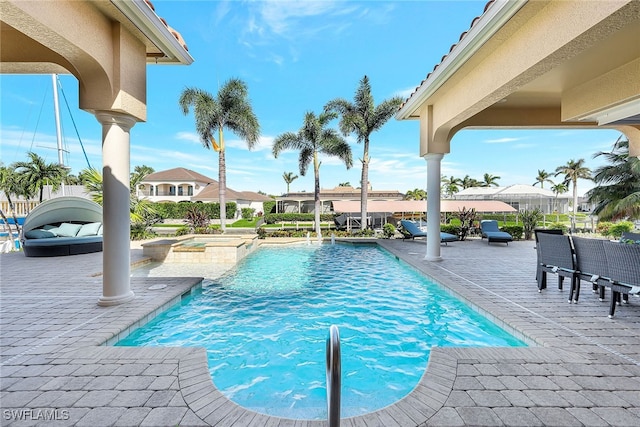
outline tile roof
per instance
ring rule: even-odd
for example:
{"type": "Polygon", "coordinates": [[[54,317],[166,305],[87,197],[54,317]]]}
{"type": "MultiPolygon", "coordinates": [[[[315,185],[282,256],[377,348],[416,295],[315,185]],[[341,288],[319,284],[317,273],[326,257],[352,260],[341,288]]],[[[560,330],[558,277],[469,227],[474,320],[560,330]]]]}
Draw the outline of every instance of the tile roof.
{"type": "Polygon", "coordinates": [[[462,41],[469,31],[479,20],[481,16],[485,14],[490,7],[496,0],[489,0],[485,5],[482,15],[476,16],[472,21],[468,30],[464,31],[460,36],[458,42],[453,44],[450,49],[449,52],[442,57],[440,63],[436,64],[431,72],[428,73],[424,80],[423,80],[400,106],[398,110],[401,110],[406,104],[418,91],[422,86],[426,84],[432,74],[453,51],[456,47],[462,41]]]}
{"type": "Polygon", "coordinates": [[[179,167],[150,174],[145,177],[143,181],[145,182],[152,181],[194,181],[207,183],[211,183],[215,182],[217,185],[217,181],[211,178],[189,169],[179,167]]]}
{"type": "MultiPolygon", "coordinates": [[[[156,13],[156,14],[161,21],[167,28],[170,32],[176,39],[182,45],[187,52],[188,48],[181,34],[176,30],[167,24],[167,21],[156,13]]],[[[149,0],[144,0],[144,1],[155,14],[155,7],[151,1],[149,0]]]]}

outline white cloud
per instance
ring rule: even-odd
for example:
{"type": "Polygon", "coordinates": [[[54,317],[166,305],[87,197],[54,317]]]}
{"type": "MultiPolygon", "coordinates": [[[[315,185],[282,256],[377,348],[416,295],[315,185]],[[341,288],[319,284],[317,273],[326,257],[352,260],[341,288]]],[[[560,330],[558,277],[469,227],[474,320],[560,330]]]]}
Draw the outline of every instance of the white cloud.
{"type": "MultiPolygon", "coordinates": [[[[272,136],[260,136],[258,141],[251,150],[256,152],[259,151],[272,150],[273,144],[275,138],[272,136]]],[[[244,140],[236,139],[225,140],[226,147],[234,148],[238,149],[249,150],[247,144],[244,140]]]]}
{"type": "Polygon", "coordinates": [[[200,144],[202,143],[199,135],[193,132],[189,132],[184,131],[180,132],[179,132],[175,135],[176,139],[190,141],[195,143],[200,144]]]}

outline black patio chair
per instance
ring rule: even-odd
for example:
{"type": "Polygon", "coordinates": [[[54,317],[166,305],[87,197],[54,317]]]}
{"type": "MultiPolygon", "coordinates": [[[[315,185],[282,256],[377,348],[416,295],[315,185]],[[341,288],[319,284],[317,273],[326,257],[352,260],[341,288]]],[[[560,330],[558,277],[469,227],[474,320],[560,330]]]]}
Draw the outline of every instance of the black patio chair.
{"type": "Polygon", "coordinates": [[[570,279],[571,283],[569,297],[569,302],[572,303],[573,295],[577,288],[576,282],[578,281],[574,255],[571,243],[570,236],[545,233],[538,233],[538,238],[539,256],[538,267],[540,271],[538,279],[538,288],[539,292],[546,288],[546,279],[547,273],[553,273],[558,275],[558,289],[563,290],[563,281],[565,277],[570,279]]]}
{"type": "Polygon", "coordinates": [[[609,319],[614,316],[616,304],[620,304],[621,295],[632,295],[640,293],[640,245],[604,241],[604,250],[608,266],[608,273],[610,280],[609,286],[611,289],[612,295],[609,312],[609,319]]]}
{"type": "Polygon", "coordinates": [[[599,291],[599,297],[600,301],[604,300],[604,295],[605,289],[610,283],[608,272],[608,265],[604,250],[604,240],[590,238],[572,237],[572,241],[576,258],[576,267],[578,271],[578,279],[576,300],[578,299],[580,287],[580,279],[592,283],[594,291],[599,291]]]}
{"type": "Polygon", "coordinates": [[[536,270],[536,281],[538,281],[540,273],[540,254],[538,242],[538,233],[556,234],[560,235],[564,233],[562,229],[534,229],[534,236],[536,244],[535,248],[537,253],[537,263],[538,267],[536,270]]]}

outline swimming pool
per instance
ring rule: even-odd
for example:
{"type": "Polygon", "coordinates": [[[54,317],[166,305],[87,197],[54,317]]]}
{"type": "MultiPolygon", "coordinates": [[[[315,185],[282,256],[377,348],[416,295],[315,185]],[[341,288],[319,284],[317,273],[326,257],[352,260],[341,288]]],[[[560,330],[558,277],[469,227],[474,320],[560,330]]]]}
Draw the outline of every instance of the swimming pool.
{"type": "Polygon", "coordinates": [[[390,254],[374,245],[364,247],[347,245],[298,245],[259,249],[222,276],[203,285],[202,290],[121,341],[116,345],[201,346],[207,349],[211,376],[216,386],[229,398],[244,407],[266,414],[299,419],[326,419],[325,360],[325,342],[330,324],[339,326],[342,345],[342,416],[347,417],[370,412],[393,403],[408,394],[417,384],[425,370],[430,350],[433,346],[522,346],[526,345],[498,327],[390,254]]]}

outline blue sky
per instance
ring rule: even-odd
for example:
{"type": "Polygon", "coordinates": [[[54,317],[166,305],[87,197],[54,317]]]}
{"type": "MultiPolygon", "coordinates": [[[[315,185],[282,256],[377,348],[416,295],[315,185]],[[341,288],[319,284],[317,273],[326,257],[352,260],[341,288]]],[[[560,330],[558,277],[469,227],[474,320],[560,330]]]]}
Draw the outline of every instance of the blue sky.
{"type": "MultiPolygon", "coordinates": [[[[193,115],[184,116],[178,108],[178,99],[184,87],[197,87],[215,94],[219,85],[233,76],[244,80],[261,127],[260,144],[249,152],[245,143],[227,132],[227,186],[237,191],[260,191],[277,195],[286,191],[283,172],[299,173],[296,152],[284,152],[275,160],[271,153],[272,140],[281,133],[299,130],[306,111],[320,112],[327,102],[339,96],[352,101],[359,80],[366,74],[370,79],[376,104],[396,94],[407,98],[483,10],[486,1],[211,1],[154,1],[156,13],[182,34],[195,61],[191,66],[148,65],[147,122],[136,124],[131,132],[131,167],[145,164],[158,171],[181,166],[218,179],[218,154],[203,148],[195,132],[193,115]]],[[[499,185],[533,184],[539,168],[551,172],[569,160],[583,158],[592,169],[603,163],[592,154],[610,149],[620,133],[610,130],[462,130],[452,140],[451,151],[442,162],[443,175],[481,179],[484,173],[500,176],[499,185]]],[[[27,159],[27,151],[34,151],[51,162],[57,162],[56,142],[51,79],[49,75],[0,75],[0,157],[4,165],[27,159]]],[[[370,183],[374,189],[405,191],[426,186],[426,161],[419,157],[418,122],[392,120],[371,138],[370,183]]],[[[92,167],[101,168],[101,127],[92,115],[78,109],[78,82],[72,75],[59,76],[71,112],[70,116],[61,94],[61,110],[66,151],[65,161],[75,175],[87,165],[70,117],[74,120],[92,167]]],[[[362,146],[350,135],[355,167],[348,170],[334,158],[323,158],[320,176],[321,188],[332,188],[345,181],[359,187],[362,146]]],[[[291,184],[291,191],[313,191],[313,172],[311,168],[291,184]]],[[[580,195],[594,184],[582,180],[578,186],[580,195]]]]}

